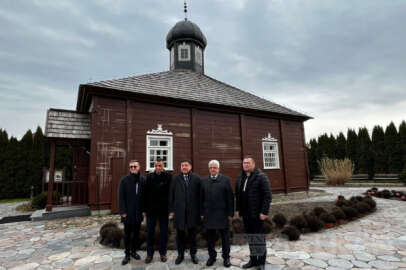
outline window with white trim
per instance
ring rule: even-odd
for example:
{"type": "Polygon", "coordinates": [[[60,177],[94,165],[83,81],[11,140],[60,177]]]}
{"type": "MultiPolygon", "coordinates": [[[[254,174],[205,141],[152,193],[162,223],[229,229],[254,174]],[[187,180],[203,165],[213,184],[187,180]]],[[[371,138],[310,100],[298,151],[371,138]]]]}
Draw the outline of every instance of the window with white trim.
{"type": "Polygon", "coordinates": [[[190,61],[191,56],[190,55],[190,45],[187,45],[186,43],[182,43],[184,44],[178,46],[178,57],[179,61],[190,61]]]}
{"type": "Polygon", "coordinates": [[[273,138],[269,132],[267,137],[263,138],[262,143],[263,157],[263,161],[264,169],[278,169],[280,168],[279,159],[278,144],[277,139],[273,138]]]}
{"type": "Polygon", "coordinates": [[[172,137],[166,136],[159,136],[147,135],[147,170],[150,170],[154,168],[154,163],[158,157],[163,161],[165,169],[168,170],[172,170],[172,154],[173,150],[172,137]]]}
{"type": "Polygon", "coordinates": [[[150,171],[154,169],[154,163],[159,157],[163,161],[165,170],[173,170],[173,141],[172,132],[163,129],[162,124],[158,124],[157,129],[154,129],[147,131],[146,142],[146,170],[150,171]]]}

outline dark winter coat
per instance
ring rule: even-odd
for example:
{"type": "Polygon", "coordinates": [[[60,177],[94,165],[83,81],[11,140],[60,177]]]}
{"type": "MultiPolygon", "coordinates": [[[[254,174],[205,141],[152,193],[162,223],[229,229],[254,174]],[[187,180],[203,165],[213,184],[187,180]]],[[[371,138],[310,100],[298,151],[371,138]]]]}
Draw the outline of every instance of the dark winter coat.
{"type": "Polygon", "coordinates": [[[259,168],[255,168],[249,178],[246,188],[246,194],[243,193],[243,185],[245,181],[246,177],[245,171],[237,178],[235,191],[236,195],[236,211],[238,211],[240,216],[246,217],[248,218],[259,219],[259,214],[261,213],[265,215],[268,215],[270,204],[272,200],[272,194],[270,184],[268,178],[259,168]]]}
{"type": "Polygon", "coordinates": [[[169,206],[168,208],[170,186],[172,177],[170,173],[164,171],[158,175],[158,174],[154,172],[147,175],[146,179],[145,188],[144,202],[143,206],[144,206],[143,212],[145,212],[149,215],[168,215],[169,206]]]}
{"type": "Polygon", "coordinates": [[[228,217],[234,215],[234,197],[232,189],[231,182],[230,178],[219,173],[215,181],[208,176],[202,179],[201,186],[201,215],[204,216],[203,222],[204,226],[208,229],[221,229],[228,228],[229,224],[228,217]]]}
{"type": "Polygon", "coordinates": [[[143,176],[139,175],[137,176],[132,174],[128,174],[128,175],[122,178],[119,185],[118,195],[119,203],[119,215],[126,214],[126,218],[122,218],[122,222],[129,224],[134,224],[142,222],[143,218],[142,213],[144,196],[145,180],[143,176]]]}
{"type": "Polygon", "coordinates": [[[173,176],[170,191],[169,207],[169,211],[174,213],[174,228],[183,230],[186,228],[192,228],[198,226],[200,222],[200,186],[201,182],[200,177],[196,174],[189,172],[189,184],[187,187],[182,173],[173,176]]]}

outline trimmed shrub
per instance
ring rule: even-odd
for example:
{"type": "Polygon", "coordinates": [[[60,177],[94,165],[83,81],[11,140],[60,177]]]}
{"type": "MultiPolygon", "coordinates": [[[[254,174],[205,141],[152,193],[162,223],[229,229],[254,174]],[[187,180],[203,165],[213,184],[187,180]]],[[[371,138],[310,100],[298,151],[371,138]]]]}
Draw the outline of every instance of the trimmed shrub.
{"type": "Polygon", "coordinates": [[[287,219],[286,218],[283,214],[278,213],[273,216],[272,221],[280,227],[282,227],[287,223],[287,219]]]}
{"type": "Polygon", "coordinates": [[[289,241],[295,241],[299,239],[300,237],[300,232],[296,227],[292,226],[286,226],[282,231],[281,233],[287,237],[289,241]]]}
{"type": "Polygon", "coordinates": [[[309,228],[311,232],[316,232],[320,230],[324,227],[324,224],[320,219],[313,215],[309,215],[305,214],[304,216],[307,222],[309,228]]]}
{"type": "Polygon", "coordinates": [[[323,213],[327,213],[327,212],[324,208],[320,207],[316,207],[313,209],[313,213],[318,217],[323,213]]]}
{"type": "Polygon", "coordinates": [[[337,219],[335,220],[345,220],[346,218],[346,216],[344,212],[341,208],[337,207],[335,208],[334,208],[331,214],[337,219]]]}
{"type": "Polygon", "coordinates": [[[232,223],[232,231],[237,234],[240,234],[245,232],[244,227],[244,225],[242,219],[236,218],[234,218],[231,223],[232,223]]]}
{"type": "Polygon", "coordinates": [[[392,197],[392,193],[388,190],[387,189],[383,190],[381,194],[382,194],[381,198],[382,197],[386,199],[388,199],[392,197]]]}
{"type": "Polygon", "coordinates": [[[320,219],[325,223],[336,223],[336,219],[334,215],[327,213],[323,213],[320,215],[320,219]]]}
{"type": "Polygon", "coordinates": [[[360,214],[364,214],[370,211],[371,209],[371,207],[365,202],[360,202],[356,204],[355,203],[355,208],[357,209],[360,214]]]}
{"type": "Polygon", "coordinates": [[[273,229],[273,225],[271,220],[267,218],[267,219],[264,220],[264,233],[267,234],[271,233],[273,229]]]}
{"type": "Polygon", "coordinates": [[[301,230],[307,227],[308,225],[306,219],[301,215],[299,215],[294,217],[289,221],[290,225],[294,226],[298,229],[301,230]]]}
{"type": "Polygon", "coordinates": [[[359,214],[358,210],[353,207],[345,206],[343,206],[342,209],[345,214],[348,220],[349,219],[353,219],[358,217],[359,215],[359,214]]]}

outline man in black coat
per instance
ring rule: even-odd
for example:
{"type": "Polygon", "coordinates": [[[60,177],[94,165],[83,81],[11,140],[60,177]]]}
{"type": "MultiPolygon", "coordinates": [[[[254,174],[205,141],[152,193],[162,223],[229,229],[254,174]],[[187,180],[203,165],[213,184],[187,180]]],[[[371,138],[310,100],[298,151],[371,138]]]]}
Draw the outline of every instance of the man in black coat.
{"type": "Polygon", "coordinates": [[[130,175],[129,174],[121,179],[118,192],[119,208],[119,213],[124,224],[125,244],[125,256],[122,262],[122,266],[126,264],[130,261],[130,255],[135,259],[139,261],[140,257],[136,252],[139,242],[139,234],[141,223],[143,219],[142,208],[145,179],[140,173],[140,165],[138,161],[132,160],[129,164],[130,175]]]}
{"type": "Polygon", "coordinates": [[[181,173],[173,177],[170,190],[169,206],[170,216],[174,218],[174,227],[177,229],[176,240],[178,255],[175,261],[175,264],[180,264],[184,258],[186,229],[187,229],[190,248],[190,253],[192,261],[196,265],[198,262],[196,255],[197,250],[196,245],[196,237],[197,227],[200,222],[200,176],[191,172],[192,166],[190,160],[183,160],[181,163],[181,173]]]}
{"type": "Polygon", "coordinates": [[[167,254],[168,226],[168,217],[169,211],[168,206],[169,196],[169,192],[172,175],[164,170],[164,162],[158,158],[154,163],[155,172],[148,174],[146,178],[143,215],[146,215],[147,219],[147,256],[145,260],[147,264],[152,261],[154,252],[154,240],[156,223],[159,221],[160,229],[160,249],[159,251],[162,263],[167,261],[166,252],[167,254]]]}
{"type": "Polygon", "coordinates": [[[220,169],[220,163],[216,160],[211,160],[208,165],[210,175],[201,180],[201,218],[207,230],[209,260],[207,260],[206,266],[211,266],[216,262],[217,253],[215,250],[216,230],[220,231],[222,242],[222,250],[223,264],[226,268],[231,266],[229,252],[230,254],[229,222],[234,215],[234,197],[230,178],[219,173],[220,169]]]}
{"type": "Polygon", "coordinates": [[[250,259],[248,263],[242,266],[244,268],[248,268],[256,266],[260,269],[264,269],[266,254],[266,247],[264,231],[264,221],[267,217],[272,197],[270,185],[268,177],[258,168],[256,168],[254,159],[250,157],[243,158],[243,171],[237,179],[235,192],[236,194],[236,209],[238,213],[243,219],[245,230],[248,236],[248,240],[250,248],[250,259]]]}

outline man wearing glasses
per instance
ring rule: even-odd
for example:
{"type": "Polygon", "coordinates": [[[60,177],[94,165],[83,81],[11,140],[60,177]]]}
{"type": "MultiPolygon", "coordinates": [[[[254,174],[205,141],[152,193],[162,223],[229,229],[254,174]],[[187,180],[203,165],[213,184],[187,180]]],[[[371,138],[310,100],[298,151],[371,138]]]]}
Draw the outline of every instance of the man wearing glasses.
{"type": "Polygon", "coordinates": [[[230,178],[224,175],[220,174],[220,163],[216,160],[212,160],[208,163],[209,169],[209,176],[203,179],[201,185],[201,217],[207,230],[208,249],[209,257],[205,265],[209,267],[215,263],[217,255],[215,248],[216,234],[216,230],[220,231],[222,242],[222,250],[223,264],[226,268],[231,266],[229,253],[230,253],[229,221],[234,215],[234,197],[230,178]]]}
{"type": "Polygon", "coordinates": [[[131,160],[129,163],[129,167],[130,173],[121,179],[119,187],[119,192],[118,196],[119,200],[119,213],[121,217],[121,220],[124,224],[125,256],[122,262],[122,265],[126,265],[130,260],[130,256],[137,260],[140,260],[140,256],[136,252],[139,242],[139,234],[141,223],[143,219],[142,210],[142,206],[145,181],[144,177],[140,173],[140,163],[136,160],[131,160]]]}

